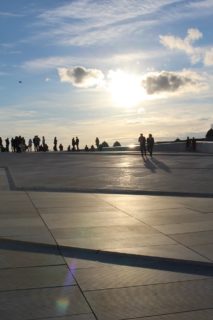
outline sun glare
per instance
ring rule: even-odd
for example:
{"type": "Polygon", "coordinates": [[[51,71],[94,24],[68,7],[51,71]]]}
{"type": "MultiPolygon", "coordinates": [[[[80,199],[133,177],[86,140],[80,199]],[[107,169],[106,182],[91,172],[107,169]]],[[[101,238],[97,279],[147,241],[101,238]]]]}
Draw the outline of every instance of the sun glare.
{"type": "Polygon", "coordinates": [[[136,105],[141,101],[144,99],[144,94],[143,89],[140,83],[140,78],[135,75],[121,71],[122,70],[118,70],[116,71],[110,71],[109,74],[109,86],[108,88],[112,96],[112,98],[115,104],[119,106],[126,107],[132,107],[136,105]]]}

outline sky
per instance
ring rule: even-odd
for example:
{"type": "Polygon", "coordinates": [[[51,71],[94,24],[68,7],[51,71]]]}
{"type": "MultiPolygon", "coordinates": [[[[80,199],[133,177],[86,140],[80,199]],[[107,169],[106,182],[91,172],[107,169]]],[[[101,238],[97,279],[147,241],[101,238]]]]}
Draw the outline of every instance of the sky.
{"type": "Polygon", "coordinates": [[[204,137],[213,122],[213,0],[77,0],[0,0],[0,135],[3,139],[17,135],[21,135],[28,139],[35,135],[44,136],[51,148],[55,135],[66,149],[73,137],[78,136],[80,140],[80,147],[94,144],[97,136],[101,142],[106,141],[111,145],[117,140],[123,145],[135,144],[141,132],[146,136],[151,132],[156,141],[190,137],[204,137]]]}

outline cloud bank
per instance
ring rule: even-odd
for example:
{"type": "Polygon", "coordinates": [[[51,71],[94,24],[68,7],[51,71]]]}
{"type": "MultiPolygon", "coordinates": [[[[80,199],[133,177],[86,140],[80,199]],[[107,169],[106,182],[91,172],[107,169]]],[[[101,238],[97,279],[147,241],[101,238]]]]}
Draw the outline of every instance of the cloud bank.
{"type": "Polygon", "coordinates": [[[205,63],[203,64],[207,66],[213,65],[213,48],[207,48],[197,47],[193,46],[194,42],[202,38],[203,36],[202,32],[201,32],[196,28],[191,28],[187,30],[187,34],[185,38],[176,37],[172,35],[160,35],[160,43],[166,47],[171,50],[177,50],[181,51],[185,53],[189,56],[190,59],[192,64],[195,64],[199,62],[205,63]]]}
{"type": "Polygon", "coordinates": [[[73,68],[58,68],[58,72],[60,79],[61,82],[66,82],[71,83],[74,87],[85,88],[95,87],[99,86],[102,82],[104,78],[104,76],[101,70],[95,69],[87,69],[81,66],[77,66],[73,68]]]}

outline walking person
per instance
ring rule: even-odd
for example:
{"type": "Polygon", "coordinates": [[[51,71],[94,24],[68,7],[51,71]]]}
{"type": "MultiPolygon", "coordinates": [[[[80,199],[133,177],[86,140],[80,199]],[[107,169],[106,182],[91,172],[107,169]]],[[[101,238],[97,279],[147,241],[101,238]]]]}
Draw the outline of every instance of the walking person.
{"type": "Polygon", "coordinates": [[[146,139],[143,135],[142,133],[141,133],[138,139],[139,144],[140,142],[140,147],[141,155],[143,156],[145,155],[146,157],[146,139]]]}
{"type": "Polygon", "coordinates": [[[152,135],[153,134],[149,134],[148,138],[147,139],[147,150],[149,153],[151,157],[152,157],[154,145],[154,139],[152,135]]]}
{"type": "Polygon", "coordinates": [[[77,136],[75,142],[77,150],[78,152],[79,150],[79,138],[77,136]]]}
{"type": "Polygon", "coordinates": [[[75,151],[75,147],[76,143],[74,136],[72,139],[72,151],[75,151]]]}

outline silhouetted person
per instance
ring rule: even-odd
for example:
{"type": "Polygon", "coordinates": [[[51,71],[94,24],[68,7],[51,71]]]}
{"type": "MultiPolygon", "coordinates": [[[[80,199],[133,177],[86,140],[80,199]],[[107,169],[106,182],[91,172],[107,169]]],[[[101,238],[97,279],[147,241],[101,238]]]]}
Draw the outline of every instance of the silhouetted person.
{"type": "Polygon", "coordinates": [[[28,142],[28,151],[31,152],[32,152],[32,139],[30,138],[28,142]]]}
{"type": "Polygon", "coordinates": [[[11,141],[11,148],[12,152],[15,152],[14,143],[14,138],[12,136],[11,141]]]}
{"type": "Polygon", "coordinates": [[[186,150],[189,151],[191,146],[191,141],[189,137],[187,137],[186,142],[186,150]]]}
{"type": "Polygon", "coordinates": [[[95,142],[97,148],[98,150],[100,143],[99,138],[97,136],[95,142]]]}
{"type": "Polygon", "coordinates": [[[90,151],[93,151],[91,152],[95,151],[95,149],[94,145],[91,145],[90,151]]]}
{"type": "Polygon", "coordinates": [[[147,139],[147,150],[149,153],[151,157],[152,157],[154,145],[154,139],[152,135],[153,134],[149,134],[148,138],[147,139]]]}
{"type": "Polygon", "coordinates": [[[69,153],[71,150],[71,146],[69,144],[67,150],[69,153]]]}
{"type": "Polygon", "coordinates": [[[84,150],[87,152],[88,150],[89,152],[89,149],[87,145],[86,145],[84,150]]]}
{"type": "Polygon", "coordinates": [[[58,140],[57,142],[57,137],[54,137],[54,143],[53,150],[56,151],[57,151],[57,146],[58,140]]]}
{"type": "Polygon", "coordinates": [[[76,143],[74,136],[72,139],[72,151],[75,151],[75,147],[76,143]]]}
{"type": "Polygon", "coordinates": [[[142,157],[144,155],[146,155],[146,140],[142,133],[141,133],[138,139],[138,141],[140,144],[140,149],[142,157]]]}
{"type": "Polygon", "coordinates": [[[20,136],[20,138],[19,136],[20,142],[19,147],[21,152],[25,152],[27,148],[25,138],[20,136]]]}
{"type": "Polygon", "coordinates": [[[45,138],[46,137],[42,136],[42,147],[43,145],[43,148],[46,143],[45,138]]]}
{"type": "Polygon", "coordinates": [[[79,150],[79,138],[77,136],[75,142],[77,150],[78,152],[79,150]]]}
{"type": "Polygon", "coordinates": [[[34,151],[37,152],[39,151],[40,139],[37,134],[35,137],[34,135],[33,141],[34,147],[34,151]]]}
{"type": "Polygon", "coordinates": [[[191,143],[192,143],[192,150],[195,151],[196,151],[196,140],[193,136],[191,143]]]}
{"type": "Polygon", "coordinates": [[[9,138],[6,138],[5,141],[5,148],[6,150],[4,151],[9,152],[9,145],[10,143],[9,138]]]}
{"type": "Polygon", "coordinates": [[[63,146],[60,142],[59,149],[61,151],[63,151],[63,146]]]}
{"type": "Polygon", "coordinates": [[[49,151],[49,148],[47,144],[45,143],[43,147],[43,151],[45,152],[49,151]]]}

